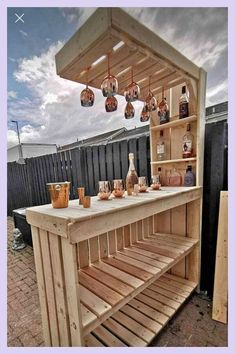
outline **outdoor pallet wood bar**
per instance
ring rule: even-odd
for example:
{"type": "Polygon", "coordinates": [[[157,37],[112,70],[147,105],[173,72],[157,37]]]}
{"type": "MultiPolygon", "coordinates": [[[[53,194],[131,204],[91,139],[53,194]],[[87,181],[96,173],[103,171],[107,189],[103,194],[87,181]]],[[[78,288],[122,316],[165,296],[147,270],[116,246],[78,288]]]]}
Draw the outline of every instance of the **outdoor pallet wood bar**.
{"type": "Polygon", "coordinates": [[[140,99],[144,100],[148,90],[148,80],[151,75],[151,91],[157,96],[164,86],[170,105],[170,122],[160,127],[156,111],[151,113],[150,129],[151,173],[155,175],[159,165],[165,175],[168,170],[176,166],[180,170],[184,170],[189,162],[192,166],[196,176],[196,187],[163,187],[158,192],[149,189],[147,193],[106,201],[98,201],[96,196],[91,198],[91,208],[85,209],[75,200],[69,202],[69,207],[65,209],[53,209],[51,205],[44,205],[26,209],[27,221],[31,224],[45,344],[49,346],[147,346],[194,290],[198,288],[200,277],[200,246],[202,195],[205,92],[206,73],[155,34],[119,8],[100,8],[93,14],[56,55],[57,74],[63,78],[86,84],[86,71],[89,66],[89,86],[100,89],[101,83],[107,73],[107,53],[111,52],[110,72],[117,77],[119,84],[119,94],[123,95],[125,87],[130,81],[131,68],[134,67],[134,80],[140,85],[141,93],[140,99]],[[190,94],[190,117],[178,120],[178,99],[182,84],[186,84],[190,94]],[[182,159],[182,149],[181,140],[188,121],[191,125],[194,138],[193,148],[195,155],[189,159],[182,159]],[[168,154],[166,161],[156,161],[156,142],[162,129],[165,135],[168,154]]]}

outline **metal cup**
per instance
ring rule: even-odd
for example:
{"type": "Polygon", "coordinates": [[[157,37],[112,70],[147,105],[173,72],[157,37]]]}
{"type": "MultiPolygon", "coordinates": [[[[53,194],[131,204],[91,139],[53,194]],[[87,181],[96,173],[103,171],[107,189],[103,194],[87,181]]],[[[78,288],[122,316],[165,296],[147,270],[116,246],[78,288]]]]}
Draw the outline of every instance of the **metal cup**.
{"type": "Polygon", "coordinates": [[[54,208],[68,208],[70,189],[70,182],[66,182],[68,181],[64,182],[52,183],[47,183],[47,188],[50,194],[51,201],[53,209],[54,208]]]}

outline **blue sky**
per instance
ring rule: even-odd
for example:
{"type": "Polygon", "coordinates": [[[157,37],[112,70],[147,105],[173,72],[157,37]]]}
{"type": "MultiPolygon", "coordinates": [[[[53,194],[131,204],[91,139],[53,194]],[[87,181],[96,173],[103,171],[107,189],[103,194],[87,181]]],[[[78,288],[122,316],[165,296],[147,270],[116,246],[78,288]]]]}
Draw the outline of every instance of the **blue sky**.
{"type": "MultiPolygon", "coordinates": [[[[99,90],[95,90],[96,100],[94,107],[85,109],[80,106],[80,95],[83,85],[59,78],[56,74],[54,56],[95,9],[87,8],[8,8],[8,146],[17,145],[17,137],[14,124],[10,123],[11,119],[18,120],[22,142],[52,143],[63,144],[115,129],[125,127],[129,129],[141,125],[139,117],[142,106],[139,102],[135,103],[136,114],[133,120],[124,120],[123,113],[125,103],[123,97],[118,97],[119,105],[117,112],[110,115],[104,112],[104,99],[99,90]],[[15,24],[16,18],[15,13],[23,16],[24,24],[20,20],[15,24]]],[[[208,74],[207,93],[207,106],[227,100],[227,9],[220,8],[125,8],[131,15],[157,33],[196,64],[205,68],[208,74]]]]}

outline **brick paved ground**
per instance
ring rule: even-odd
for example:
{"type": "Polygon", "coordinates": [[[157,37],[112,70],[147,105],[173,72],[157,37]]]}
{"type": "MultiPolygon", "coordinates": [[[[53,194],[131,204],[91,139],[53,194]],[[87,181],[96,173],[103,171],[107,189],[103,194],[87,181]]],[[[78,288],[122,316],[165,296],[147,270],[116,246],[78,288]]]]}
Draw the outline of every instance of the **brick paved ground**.
{"type": "MultiPolygon", "coordinates": [[[[12,235],[13,223],[12,218],[8,218],[8,346],[44,346],[41,327],[41,321],[34,263],[33,252],[32,248],[28,246],[23,250],[16,252],[12,251],[12,235]]],[[[195,346],[227,346],[227,326],[215,321],[211,320],[211,302],[206,298],[200,295],[194,295],[169,323],[159,336],[153,341],[151,346],[166,346],[170,347],[195,346]]]]}

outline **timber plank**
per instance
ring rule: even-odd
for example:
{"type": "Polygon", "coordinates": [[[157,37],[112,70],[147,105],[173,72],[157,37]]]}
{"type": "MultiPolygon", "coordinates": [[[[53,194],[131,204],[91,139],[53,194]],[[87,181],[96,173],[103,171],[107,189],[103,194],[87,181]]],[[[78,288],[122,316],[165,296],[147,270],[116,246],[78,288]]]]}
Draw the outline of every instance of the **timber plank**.
{"type": "Polygon", "coordinates": [[[83,286],[81,285],[79,285],[81,300],[82,303],[91,311],[97,316],[99,317],[112,308],[111,307],[107,302],[106,302],[101,299],[83,286]]]}
{"type": "Polygon", "coordinates": [[[113,334],[104,327],[105,326],[100,325],[91,333],[93,333],[106,345],[110,347],[126,347],[126,345],[113,334]]]}

